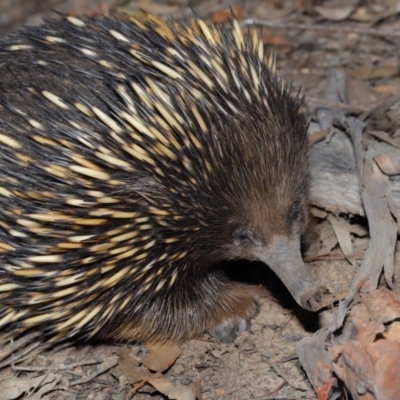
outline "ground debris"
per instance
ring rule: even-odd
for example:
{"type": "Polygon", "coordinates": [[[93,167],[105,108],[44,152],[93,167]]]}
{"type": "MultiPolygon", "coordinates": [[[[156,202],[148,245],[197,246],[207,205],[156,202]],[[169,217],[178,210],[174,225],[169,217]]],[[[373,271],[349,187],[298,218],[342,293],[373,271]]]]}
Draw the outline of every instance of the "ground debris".
{"type": "Polygon", "coordinates": [[[341,336],[349,336],[340,345],[336,345],[330,348],[330,353],[334,372],[345,384],[354,400],[397,400],[400,392],[400,329],[400,300],[393,292],[386,289],[380,289],[370,293],[360,295],[360,303],[354,306],[347,320],[346,333],[341,336]]]}

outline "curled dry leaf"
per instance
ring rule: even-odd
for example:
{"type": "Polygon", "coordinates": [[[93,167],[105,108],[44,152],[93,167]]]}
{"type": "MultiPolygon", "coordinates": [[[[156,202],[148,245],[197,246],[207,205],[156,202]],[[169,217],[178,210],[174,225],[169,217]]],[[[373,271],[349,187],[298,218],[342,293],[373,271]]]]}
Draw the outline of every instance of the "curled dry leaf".
{"type": "Polygon", "coordinates": [[[49,374],[46,376],[39,376],[35,378],[30,379],[18,378],[7,378],[1,381],[0,382],[0,400],[13,400],[19,398],[33,388],[38,387],[45,387],[45,393],[53,389],[58,382],[60,378],[59,376],[53,374],[49,374]]]}
{"type": "Polygon", "coordinates": [[[136,357],[130,352],[128,347],[124,346],[119,352],[119,356],[120,356],[118,365],[119,369],[123,375],[128,381],[130,384],[134,384],[138,382],[143,381],[148,378],[152,375],[150,371],[146,368],[139,366],[141,360],[136,357]]]}
{"type": "Polygon", "coordinates": [[[353,21],[362,22],[370,22],[375,16],[375,14],[367,7],[366,7],[361,6],[356,8],[352,14],[350,19],[353,21]]]}
{"type": "Polygon", "coordinates": [[[400,85],[398,84],[378,84],[370,89],[372,90],[370,91],[387,95],[392,95],[396,94],[400,92],[400,85]]]}
{"type": "Polygon", "coordinates": [[[330,133],[331,129],[330,127],[326,127],[326,128],[315,131],[309,134],[309,140],[310,146],[311,146],[320,141],[326,138],[329,133],[330,133]]]}
{"type": "Polygon", "coordinates": [[[390,152],[386,152],[378,155],[374,157],[375,162],[376,162],[381,170],[387,175],[396,175],[400,173],[400,154],[395,154],[390,152]]]}
{"type": "Polygon", "coordinates": [[[369,291],[377,288],[380,277],[383,269],[386,282],[391,288],[393,284],[394,268],[394,254],[397,237],[397,224],[393,215],[392,204],[393,202],[389,178],[381,172],[376,163],[372,160],[372,165],[364,169],[364,184],[362,190],[362,197],[368,220],[370,232],[370,242],[361,266],[354,277],[350,291],[349,296],[353,296],[360,288],[364,291],[369,291]]]}
{"type": "Polygon", "coordinates": [[[175,400],[195,400],[196,398],[195,389],[191,387],[179,385],[175,387],[173,384],[163,377],[154,377],[156,378],[149,379],[148,382],[150,384],[158,391],[168,397],[168,399],[175,400]]]}
{"type": "Polygon", "coordinates": [[[232,7],[228,9],[225,9],[214,12],[210,15],[210,20],[214,23],[221,23],[225,22],[231,18],[233,13],[239,21],[243,18],[244,11],[243,7],[242,7],[238,5],[232,5],[232,7]]]}
{"type": "Polygon", "coordinates": [[[387,132],[383,131],[369,131],[370,134],[387,143],[391,145],[396,148],[400,148],[400,138],[392,138],[387,132]]]}
{"type": "Polygon", "coordinates": [[[144,366],[153,371],[160,372],[164,371],[174,364],[176,360],[181,354],[181,350],[177,345],[173,344],[166,344],[162,345],[158,344],[150,344],[146,346],[150,353],[142,360],[144,366]]]}
{"type": "Polygon", "coordinates": [[[353,400],[397,400],[400,392],[400,343],[386,340],[368,344],[364,346],[356,342],[346,342],[341,348],[339,358],[334,367],[334,371],[344,382],[347,388],[351,392],[353,400]]]}
{"type": "Polygon", "coordinates": [[[335,21],[341,21],[345,20],[351,15],[355,8],[355,6],[353,5],[341,5],[336,7],[330,6],[318,6],[314,7],[315,11],[322,17],[328,20],[335,21]]]}
{"type": "Polygon", "coordinates": [[[333,369],[336,374],[343,382],[352,395],[354,400],[395,400],[399,398],[400,388],[400,325],[397,321],[400,317],[400,300],[393,292],[386,289],[381,289],[361,296],[362,302],[353,308],[346,324],[356,334],[349,339],[344,341],[341,345],[332,347],[330,352],[333,363],[333,369]]]}
{"type": "MultiPolygon", "coordinates": [[[[153,2],[145,0],[140,0],[137,5],[137,9],[139,9],[152,14],[160,16],[169,16],[174,14],[180,11],[180,6],[174,2],[153,2]]],[[[127,7],[122,10],[125,12],[127,7]]]]}
{"type": "Polygon", "coordinates": [[[369,87],[367,86],[366,82],[359,78],[349,79],[346,82],[346,91],[348,99],[348,102],[350,105],[359,106],[371,107],[372,104],[369,91],[370,91],[369,87]]]}
{"type": "Polygon", "coordinates": [[[390,58],[392,59],[387,59],[383,62],[377,65],[373,64],[366,64],[348,71],[347,75],[352,78],[367,79],[372,80],[391,77],[397,76],[399,71],[399,62],[397,58],[390,58]]]}
{"type": "Polygon", "coordinates": [[[342,218],[338,218],[332,215],[328,215],[328,220],[332,227],[338,240],[339,245],[342,251],[346,258],[350,263],[354,265],[355,263],[353,247],[351,237],[349,224],[342,218]]]}

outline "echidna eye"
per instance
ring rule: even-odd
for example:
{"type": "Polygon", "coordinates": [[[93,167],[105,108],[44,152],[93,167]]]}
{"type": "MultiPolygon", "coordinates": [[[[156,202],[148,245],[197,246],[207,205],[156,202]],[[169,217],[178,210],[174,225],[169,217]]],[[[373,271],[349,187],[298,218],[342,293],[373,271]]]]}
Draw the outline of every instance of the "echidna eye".
{"type": "Polygon", "coordinates": [[[238,245],[246,246],[251,244],[253,241],[253,236],[251,231],[247,229],[239,229],[241,230],[237,230],[234,235],[235,239],[235,243],[238,245]]]}
{"type": "Polygon", "coordinates": [[[295,201],[292,205],[290,212],[290,222],[294,223],[295,222],[299,220],[302,214],[302,207],[300,201],[295,201]]]}

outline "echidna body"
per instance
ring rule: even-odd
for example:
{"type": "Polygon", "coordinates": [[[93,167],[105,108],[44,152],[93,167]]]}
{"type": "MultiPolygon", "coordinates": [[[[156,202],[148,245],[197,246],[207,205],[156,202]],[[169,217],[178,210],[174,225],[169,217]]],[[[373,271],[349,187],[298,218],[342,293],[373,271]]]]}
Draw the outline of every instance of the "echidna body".
{"type": "Polygon", "coordinates": [[[264,261],[277,273],[300,304],[309,309],[317,308],[319,296],[301,260],[299,236],[305,226],[308,179],[307,122],[302,112],[300,99],[291,95],[286,84],[275,75],[273,61],[264,55],[263,45],[256,31],[247,37],[243,36],[236,20],[227,28],[207,26],[203,20],[194,19],[186,24],[163,22],[150,16],[140,21],[132,18],[129,24],[109,19],[80,19],[62,16],[61,20],[48,21],[39,27],[23,29],[0,42],[0,331],[16,336],[28,329],[40,329],[55,340],[72,337],[126,340],[183,340],[197,335],[232,316],[246,316],[253,302],[253,289],[231,280],[215,267],[219,261],[237,259],[264,261]]]}

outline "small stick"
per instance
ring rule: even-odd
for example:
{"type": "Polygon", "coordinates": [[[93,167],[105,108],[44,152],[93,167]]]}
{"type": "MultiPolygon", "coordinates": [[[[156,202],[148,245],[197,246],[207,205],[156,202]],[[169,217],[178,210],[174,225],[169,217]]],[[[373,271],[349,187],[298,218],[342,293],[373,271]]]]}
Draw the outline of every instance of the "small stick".
{"type": "Polygon", "coordinates": [[[365,112],[370,111],[370,107],[361,106],[357,105],[350,105],[346,103],[329,101],[327,100],[316,98],[310,96],[306,96],[305,99],[306,103],[309,103],[317,105],[321,108],[325,107],[328,108],[343,110],[352,112],[357,113],[361,113],[365,112]]]}
{"type": "Polygon", "coordinates": [[[278,29],[290,29],[307,30],[331,33],[356,33],[362,35],[366,35],[382,37],[400,37],[400,31],[384,30],[369,28],[352,27],[340,25],[341,26],[325,25],[314,25],[298,23],[286,22],[277,22],[264,20],[252,19],[248,19],[241,22],[242,26],[256,25],[261,26],[278,29]]]}

